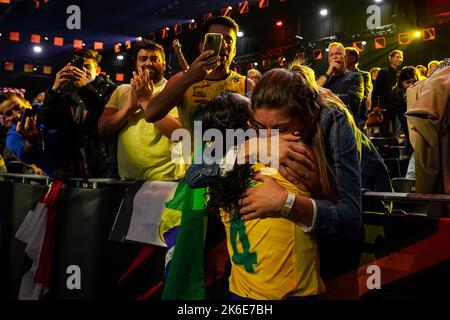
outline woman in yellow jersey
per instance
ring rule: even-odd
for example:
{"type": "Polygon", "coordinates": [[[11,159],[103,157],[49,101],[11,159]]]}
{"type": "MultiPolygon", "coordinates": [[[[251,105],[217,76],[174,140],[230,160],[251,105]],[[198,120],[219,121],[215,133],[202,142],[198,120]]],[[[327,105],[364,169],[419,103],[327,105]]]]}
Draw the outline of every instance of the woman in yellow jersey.
{"type": "MultiPolygon", "coordinates": [[[[253,164],[235,165],[231,171],[225,172],[206,183],[210,186],[208,207],[212,214],[219,212],[226,231],[228,249],[232,264],[230,280],[230,290],[234,298],[263,299],[276,299],[297,298],[316,296],[324,291],[324,286],[319,273],[319,262],[318,249],[314,236],[305,233],[299,225],[283,216],[271,218],[243,221],[237,209],[239,201],[248,185],[257,185],[261,183],[254,180],[256,173],[271,177],[282,187],[292,193],[309,197],[309,192],[294,185],[288,181],[274,168],[257,163],[253,164]]],[[[212,100],[204,110],[202,117],[203,130],[216,129],[225,134],[226,129],[244,129],[258,124],[252,120],[249,108],[249,101],[240,95],[227,93],[219,96],[212,100]]],[[[206,165],[194,166],[189,171],[186,177],[187,183],[194,187],[205,182],[208,178],[207,172],[214,170],[206,165]]],[[[293,124],[292,128],[283,128],[281,135],[292,134],[302,128],[293,124]]],[[[312,142],[313,150],[317,146],[312,142]]],[[[325,190],[331,196],[331,191],[325,190]]],[[[276,111],[272,116],[276,116],[276,111]]]]}

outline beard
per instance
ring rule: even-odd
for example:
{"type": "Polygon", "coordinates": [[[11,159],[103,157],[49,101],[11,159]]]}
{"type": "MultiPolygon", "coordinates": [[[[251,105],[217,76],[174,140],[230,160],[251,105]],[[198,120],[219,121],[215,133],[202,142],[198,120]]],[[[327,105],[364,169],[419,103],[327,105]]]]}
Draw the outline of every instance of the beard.
{"type": "Polygon", "coordinates": [[[154,82],[158,82],[162,79],[163,75],[163,71],[161,71],[153,67],[145,67],[141,70],[144,72],[146,70],[148,70],[150,75],[150,79],[154,82]]]}

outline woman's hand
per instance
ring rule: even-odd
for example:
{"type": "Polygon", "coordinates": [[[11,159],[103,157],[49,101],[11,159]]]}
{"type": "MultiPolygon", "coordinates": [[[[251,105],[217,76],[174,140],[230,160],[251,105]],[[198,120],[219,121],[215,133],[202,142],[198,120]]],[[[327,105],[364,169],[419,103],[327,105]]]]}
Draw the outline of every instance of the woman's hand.
{"type": "Polygon", "coordinates": [[[251,187],[246,190],[245,195],[239,202],[240,212],[243,215],[241,220],[250,220],[260,218],[264,218],[281,217],[280,213],[286,201],[288,194],[288,192],[272,178],[259,173],[254,177],[254,180],[264,183],[258,186],[251,187]]]}
{"type": "Polygon", "coordinates": [[[280,159],[280,166],[279,171],[282,176],[295,185],[301,190],[310,192],[313,197],[317,197],[321,195],[320,181],[318,167],[316,158],[312,151],[305,143],[301,142],[300,137],[290,134],[280,136],[280,151],[279,155],[280,159]]]}

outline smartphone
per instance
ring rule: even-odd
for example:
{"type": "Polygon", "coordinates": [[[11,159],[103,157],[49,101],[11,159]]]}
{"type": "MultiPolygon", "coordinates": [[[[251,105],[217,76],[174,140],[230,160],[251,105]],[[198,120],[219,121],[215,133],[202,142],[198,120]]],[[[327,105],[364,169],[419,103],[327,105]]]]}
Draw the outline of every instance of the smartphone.
{"type": "Polygon", "coordinates": [[[27,117],[29,117],[33,119],[37,112],[37,110],[28,108],[25,108],[23,112],[22,113],[20,121],[22,125],[24,125],[27,117]]]}
{"type": "Polygon", "coordinates": [[[203,47],[204,51],[213,50],[214,52],[210,55],[219,55],[221,47],[223,37],[222,34],[218,33],[207,33],[205,36],[204,41],[204,45],[203,47]]]}
{"type": "Polygon", "coordinates": [[[75,67],[76,67],[81,70],[83,70],[84,62],[85,62],[85,58],[79,56],[76,56],[71,60],[70,64],[75,67]]]}

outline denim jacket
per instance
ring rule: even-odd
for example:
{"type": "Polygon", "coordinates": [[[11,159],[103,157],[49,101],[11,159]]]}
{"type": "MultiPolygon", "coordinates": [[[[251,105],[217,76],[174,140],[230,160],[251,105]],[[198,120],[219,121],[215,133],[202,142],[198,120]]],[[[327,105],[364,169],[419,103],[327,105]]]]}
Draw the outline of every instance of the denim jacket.
{"type": "Polygon", "coordinates": [[[315,224],[313,227],[313,232],[327,234],[332,234],[344,236],[350,235],[359,232],[362,226],[361,193],[361,170],[356,142],[353,130],[344,112],[338,109],[333,107],[329,108],[323,108],[320,115],[320,123],[322,130],[326,156],[329,163],[334,174],[335,184],[335,189],[339,198],[338,202],[333,202],[328,200],[314,199],[317,207],[317,212],[315,224]]]}
{"type": "MultiPolygon", "coordinates": [[[[362,225],[361,200],[361,172],[358,153],[355,138],[351,127],[344,112],[333,107],[331,108],[323,108],[320,115],[320,122],[324,138],[326,155],[335,177],[336,184],[335,189],[337,191],[340,201],[334,202],[328,200],[314,199],[317,209],[316,214],[315,223],[312,227],[312,232],[319,233],[346,236],[359,232],[362,225]]],[[[192,188],[208,187],[220,174],[220,169],[218,164],[192,164],[186,174],[185,179],[188,185],[192,188]]]]}

